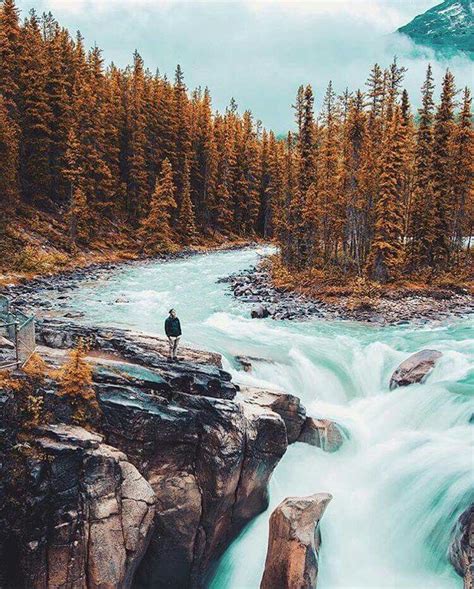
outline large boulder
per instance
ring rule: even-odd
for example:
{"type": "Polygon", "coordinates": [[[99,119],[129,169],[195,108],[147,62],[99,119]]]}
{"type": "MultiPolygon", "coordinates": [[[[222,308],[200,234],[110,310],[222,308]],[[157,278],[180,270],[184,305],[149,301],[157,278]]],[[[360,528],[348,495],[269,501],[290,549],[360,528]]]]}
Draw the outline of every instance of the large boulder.
{"type": "Polygon", "coordinates": [[[338,424],[328,419],[318,419],[311,417],[307,417],[305,421],[298,439],[299,442],[303,442],[318,447],[327,452],[335,452],[342,446],[344,439],[343,430],[338,424]]]}
{"type": "Polygon", "coordinates": [[[260,587],[262,589],[315,589],[317,580],[318,568],[318,553],[321,541],[319,529],[319,523],[332,496],[327,493],[320,493],[305,497],[289,497],[279,504],[270,517],[268,548],[264,572],[260,587]]]}
{"type": "Polygon", "coordinates": [[[253,387],[241,387],[236,398],[246,403],[269,409],[280,415],[284,422],[287,430],[288,442],[290,444],[298,440],[305,422],[306,415],[306,411],[299,398],[293,395],[280,391],[270,390],[253,387]]]}
{"type": "Polygon", "coordinates": [[[274,364],[273,360],[266,358],[252,356],[238,355],[235,358],[236,362],[243,368],[245,372],[251,372],[253,369],[253,363],[259,363],[274,364]]]}
{"type": "Polygon", "coordinates": [[[233,533],[237,533],[248,521],[268,507],[268,483],[274,469],[285,452],[288,445],[287,430],[280,414],[268,407],[256,405],[251,403],[241,402],[246,425],[245,449],[240,478],[237,490],[233,515],[233,533]]]}
{"type": "Polygon", "coordinates": [[[270,312],[266,306],[262,305],[258,305],[253,309],[251,311],[251,318],[266,318],[270,316],[270,312]]]}
{"type": "Polygon", "coordinates": [[[397,387],[423,382],[441,357],[442,353],[438,351],[429,349],[425,349],[412,355],[407,359],[401,363],[392,375],[390,382],[390,389],[392,390],[397,387]]]}
{"type": "MultiPolygon", "coordinates": [[[[76,426],[52,425],[39,428],[32,449],[28,445],[22,450],[29,470],[19,473],[17,463],[17,476],[29,481],[22,498],[24,508],[18,507],[21,524],[12,528],[10,538],[6,538],[10,560],[16,564],[12,569],[6,561],[3,576],[8,586],[36,589],[73,588],[125,589],[131,586],[135,571],[148,546],[153,525],[155,510],[155,496],[150,485],[122,452],[103,443],[103,437],[76,426]]],[[[9,500],[15,505],[15,496],[9,500]]]]}
{"type": "Polygon", "coordinates": [[[464,580],[464,589],[472,589],[474,582],[474,504],[471,504],[469,508],[464,511],[459,518],[454,530],[453,537],[449,550],[449,554],[451,562],[458,573],[464,580]]]}

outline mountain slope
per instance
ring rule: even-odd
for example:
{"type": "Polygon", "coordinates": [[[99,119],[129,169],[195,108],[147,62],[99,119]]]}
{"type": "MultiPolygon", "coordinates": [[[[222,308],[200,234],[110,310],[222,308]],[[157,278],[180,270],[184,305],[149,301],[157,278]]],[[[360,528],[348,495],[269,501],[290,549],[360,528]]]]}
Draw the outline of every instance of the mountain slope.
{"type": "Polygon", "coordinates": [[[426,45],[442,51],[462,51],[474,56],[474,35],[473,0],[446,0],[440,4],[433,7],[424,13],[415,17],[411,22],[398,29],[399,33],[405,34],[418,44],[426,45]]]}

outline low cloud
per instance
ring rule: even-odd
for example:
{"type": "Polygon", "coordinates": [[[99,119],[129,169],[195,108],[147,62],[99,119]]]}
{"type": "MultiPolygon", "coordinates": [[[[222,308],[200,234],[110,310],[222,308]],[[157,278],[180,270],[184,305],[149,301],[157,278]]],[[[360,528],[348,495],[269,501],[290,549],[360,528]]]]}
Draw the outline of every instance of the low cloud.
{"type": "Polygon", "coordinates": [[[209,85],[216,107],[222,111],[233,95],[242,108],[250,108],[266,125],[282,133],[293,124],[291,107],[297,87],[310,82],[316,90],[316,100],[319,105],[327,83],[331,78],[337,90],[362,88],[371,66],[376,62],[386,67],[397,54],[400,62],[407,67],[406,85],[413,103],[417,104],[427,64],[432,61],[438,85],[447,66],[453,71],[460,86],[471,83],[472,61],[461,56],[451,60],[438,60],[431,50],[417,47],[407,38],[392,32],[434,4],[436,0],[316,0],[303,2],[288,0],[243,0],[222,2],[191,0],[20,0],[20,7],[26,9],[32,6],[39,11],[51,10],[62,24],[73,30],[80,29],[89,45],[96,43],[104,49],[104,58],[123,66],[130,62],[133,50],[138,48],[150,70],[157,68],[171,77],[177,62],[184,68],[187,83],[190,87],[209,85]]]}

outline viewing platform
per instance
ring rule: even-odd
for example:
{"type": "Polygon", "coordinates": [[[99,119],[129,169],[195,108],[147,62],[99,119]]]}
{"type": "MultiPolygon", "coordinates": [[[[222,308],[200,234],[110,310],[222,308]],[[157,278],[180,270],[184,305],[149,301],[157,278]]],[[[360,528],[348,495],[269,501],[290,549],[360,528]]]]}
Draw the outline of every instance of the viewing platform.
{"type": "Polygon", "coordinates": [[[28,316],[20,312],[11,310],[9,299],[0,294],[0,369],[18,368],[24,365],[34,352],[36,348],[35,329],[35,320],[34,315],[28,316]]]}

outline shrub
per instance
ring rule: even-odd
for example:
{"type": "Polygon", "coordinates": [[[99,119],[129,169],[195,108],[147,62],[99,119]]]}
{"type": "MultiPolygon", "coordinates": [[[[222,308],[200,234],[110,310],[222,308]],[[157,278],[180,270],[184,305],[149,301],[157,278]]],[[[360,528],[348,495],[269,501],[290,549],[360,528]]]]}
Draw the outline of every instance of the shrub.
{"type": "Polygon", "coordinates": [[[57,251],[46,251],[40,248],[28,245],[23,248],[14,256],[13,263],[13,268],[18,271],[37,273],[45,273],[54,271],[65,267],[68,262],[68,257],[64,254],[57,251]]]}
{"type": "Polygon", "coordinates": [[[73,420],[76,425],[89,426],[96,423],[100,414],[100,410],[92,383],[92,369],[85,359],[85,347],[81,341],[77,347],[70,352],[68,361],[57,373],[59,389],[59,394],[65,397],[71,402],[73,409],[73,420]]]}
{"type": "Polygon", "coordinates": [[[35,352],[31,356],[27,362],[23,367],[23,371],[31,380],[42,382],[48,375],[48,369],[44,361],[39,354],[35,352]]]}

